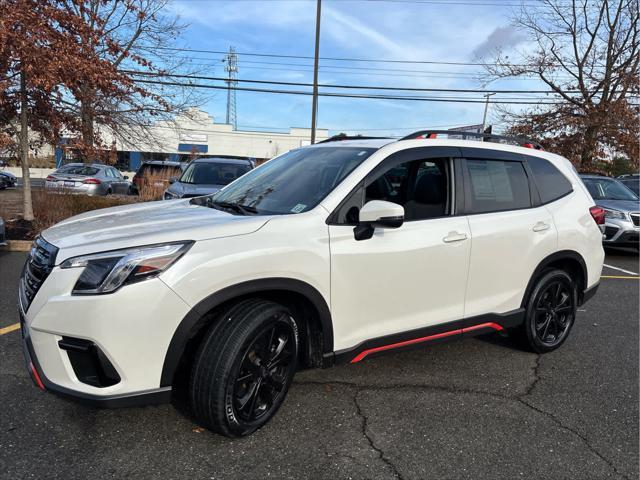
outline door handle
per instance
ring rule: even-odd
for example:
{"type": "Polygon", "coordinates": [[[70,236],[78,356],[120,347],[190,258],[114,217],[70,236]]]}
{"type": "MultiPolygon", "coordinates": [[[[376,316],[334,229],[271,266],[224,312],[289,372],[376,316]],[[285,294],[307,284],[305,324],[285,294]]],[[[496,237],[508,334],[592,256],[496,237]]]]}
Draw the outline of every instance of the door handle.
{"type": "Polygon", "coordinates": [[[466,233],[460,233],[453,231],[443,238],[444,243],[450,243],[462,241],[466,240],[468,238],[466,233]]]}
{"type": "Polygon", "coordinates": [[[533,231],[536,232],[540,232],[545,231],[551,228],[551,226],[549,224],[542,221],[538,222],[533,226],[533,231]]]}

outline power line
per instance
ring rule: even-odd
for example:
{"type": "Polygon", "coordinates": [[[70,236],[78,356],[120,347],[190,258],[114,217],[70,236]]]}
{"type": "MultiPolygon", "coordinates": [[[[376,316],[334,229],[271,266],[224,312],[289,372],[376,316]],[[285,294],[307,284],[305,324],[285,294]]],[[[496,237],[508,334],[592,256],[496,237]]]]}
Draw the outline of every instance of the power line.
{"type": "MultiPolygon", "coordinates": [[[[433,97],[386,95],[372,95],[326,92],[320,92],[318,96],[344,98],[372,99],[391,100],[414,101],[457,103],[485,103],[485,100],[463,99],[456,97],[433,97]]],[[[154,80],[136,80],[140,83],[197,88],[227,90],[227,87],[214,85],[190,83],[171,82],[154,80]]],[[[263,93],[312,96],[312,92],[288,90],[265,89],[242,87],[237,87],[238,91],[256,92],[263,93]]],[[[490,103],[522,105],[556,105],[563,104],[563,102],[523,101],[519,101],[496,99],[490,103]]]]}
{"type": "MultiPolygon", "coordinates": [[[[379,59],[349,58],[347,57],[319,57],[320,60],[355,62],[380,63],[405,64],[425,64],[448,65],[471,66],[490,66],[494,64],[483,62],[474,62],[419,60],[401,60],[379,59]]],[[[255,53],[245,52],[235,52],[241,56],[300,59],[313,60],[313,56],[280,54],[255,53]]],[[[210,50],[170,47],[155,47],[156,49],[174,51],[216,54],[226,54],[227,52],[216,50],[210,50]]],[[[526,66],[521,64],[511,64],[504,65],[513,66],[526,66]]]]}
{"type": "MultiPolygon", "coordinates": [[[[483,94],[490,93],[517,94],[554,94],[554,90],[513,90],[491,89],[487,90],[481,89],[428,88],[412,87],[394,87],[367,85],[318,84],[319,87],[328,88],[364,90],[412,91],[419,92],[435,92],[458,93],[479,93],[483,94]]],[[[138,76],[169,77],[201,80],[228,81],[223,77],[218,77],[182,74],[163,73],[123,70],[123,73],[132,74],[138,76]]],[[[291,86],[312,87],[312,83],[263,80],[241,79],[236,78],[235,81],[241,83],[265,84],[291,86]]],[[[577,90],[569,90],[564,93],[577,93],[577,90]]]]}

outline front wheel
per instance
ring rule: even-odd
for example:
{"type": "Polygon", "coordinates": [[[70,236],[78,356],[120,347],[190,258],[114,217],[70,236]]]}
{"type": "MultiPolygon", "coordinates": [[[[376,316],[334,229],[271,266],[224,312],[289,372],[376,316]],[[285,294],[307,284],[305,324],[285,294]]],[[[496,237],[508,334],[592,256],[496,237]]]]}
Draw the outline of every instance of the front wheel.
{"type": "Polygon", "coordinates": [[[211,328],[198,351],[192,371],[189,392],[193,413],[200,423],[214,431],[230,437],[238,437],[250,434],[268,422],[278,410],[286,395],[296,370],[298,353],[298,331],[296,323],[289,310],[282,305],[266,300],[251,299],[239,303],[223,314],[217,323],[211,328]]]}
{"type": "Polygon", "coordinates": [[[564,270],[550,270],[539,279],[528,301],[527,305],[523,336],[530,348],[537,353],[544,353],[552,351],[560,347],[567,338],[575,320],[577,308],[577,290],[575,282],[564,270]]]}

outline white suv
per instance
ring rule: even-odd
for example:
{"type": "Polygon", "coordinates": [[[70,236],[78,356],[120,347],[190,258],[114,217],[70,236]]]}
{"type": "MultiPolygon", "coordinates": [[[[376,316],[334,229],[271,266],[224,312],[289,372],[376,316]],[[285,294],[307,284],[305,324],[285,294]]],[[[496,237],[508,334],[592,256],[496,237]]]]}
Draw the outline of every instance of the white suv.
{"type": "Polygon", "coordinates": [[[40,388],[106,406],[119,406],[166,401],[178,390],[185,392],[195,417],[203,425],[228,436],[246,436],[267,422],[281,405],[296,370],[364,360],[380,352],[495,331],[514,330],[536,352],[552,351],[566,340],[580,305],[596,292],[603,262],[601,223],[605,220],[567,159],[535,149],[494,142],[441,138],[432,132],[419,132],[404,139],[339,139],[290,151],[262,165],[211,196],[105,209],[73,217],[43,232],[34,244],[20,283],[20,305],[25,351],[30,372],[40,388]]]}

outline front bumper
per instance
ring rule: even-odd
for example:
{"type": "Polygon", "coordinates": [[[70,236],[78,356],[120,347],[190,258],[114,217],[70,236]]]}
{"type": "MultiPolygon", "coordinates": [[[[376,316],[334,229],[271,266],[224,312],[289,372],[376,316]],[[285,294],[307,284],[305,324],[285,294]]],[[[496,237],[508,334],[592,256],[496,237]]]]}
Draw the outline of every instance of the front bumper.
{"type": "Polygon", "coordinates": [[[31,375],[38,386],[59,395],[103,407],[115,407],[163,403],[171,399],[171,386],[161,387],[160,379],[167,349],[177,325],[190,308],[158,278],[123,287],[112,295],[76,296],[69,294],[82,269],[64,269],[54,268],[35,296],[26,313],[21,310],[20,315],[23,349],[31,375]],[[117,375],[117,382],[101,386],[93,384],[81,375],[72,355],[62,344],[67,337],[83,340],[96,346],[117,375]]]}
{"type": "Polygon", "coordinates": [[[603,244],[606,246],[626,246],[637,247],[640,243],[640,226],[636,226],[631,220],[623,219],[611,219],[607,218],[605,223],[604,230],[603,244]]]}

